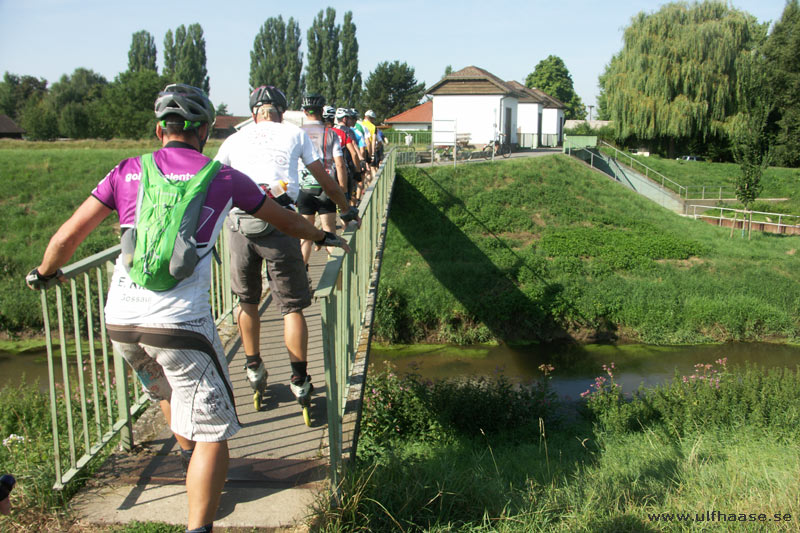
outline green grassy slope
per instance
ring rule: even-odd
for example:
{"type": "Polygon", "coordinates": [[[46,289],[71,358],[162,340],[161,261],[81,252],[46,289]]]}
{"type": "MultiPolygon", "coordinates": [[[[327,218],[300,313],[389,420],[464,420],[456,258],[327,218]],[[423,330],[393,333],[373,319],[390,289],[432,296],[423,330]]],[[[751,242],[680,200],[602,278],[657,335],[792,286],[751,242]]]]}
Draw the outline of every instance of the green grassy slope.
{"type": "Polygon", "coordinates": [[[519,341],[625,339],[661,344],[777,338],[800,339],[800,290],[795,266],[798,238],[757,234],[749,241],[728,237],[731,232],[673,214],[562,155],[493,164],[465,165],[456,170],[401,168],[393,202],[380,290],[376,333],[385,340],[470,343],[494,340],[519,341]]]}

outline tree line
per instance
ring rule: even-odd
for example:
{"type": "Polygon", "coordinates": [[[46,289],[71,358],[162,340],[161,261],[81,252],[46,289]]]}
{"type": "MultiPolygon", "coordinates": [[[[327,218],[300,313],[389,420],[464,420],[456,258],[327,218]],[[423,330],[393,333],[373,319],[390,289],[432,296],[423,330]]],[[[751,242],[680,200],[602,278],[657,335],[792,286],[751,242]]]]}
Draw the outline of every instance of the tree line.
{"type": "MultiPolygon", "coordinates": [[[[211,85],[206,66],[206,43],[201,25],[196,23],[167,31],[163,44],[163,65],[159,74],[157,65],[158,53],[154,37],[144,29],[133,34],[128,55],[128,68],[111,81],[90,69],[78,68],[70,75],[65,74],[49,87],[47,80],[33,76],[5,73],[0,86],[0,113],[8,115],[26,130],[28,138],[46,140],[62,137],[77,138],[144,138],[152,135],[152,102],[167,83],[185,83],[200,87],[211,95],[211,85]]],[[[298,22],[291,17],[286,21],[280,16],[268,18],[257,33],[250,56],[249,89],[266,84],[277,86],[287,94],[290,108],[298,109],[304,92],[322,94],[330,104],[340,107],[372,108],[381,120],[415,106],[423,96],[425,84],[416,80],[414,68],[401,61],[385,61],[378,64],[363,83],[358,64],[359,45],[352,11],[345,12],[342,24],[336,23],[336,11],[329,7],[319,12],[306,32],[307,56],[304,64],[301,50],[302,33],[298,22]]],[[[227,114],[227,104],[219,102],[217,114],[227,114]]]]}

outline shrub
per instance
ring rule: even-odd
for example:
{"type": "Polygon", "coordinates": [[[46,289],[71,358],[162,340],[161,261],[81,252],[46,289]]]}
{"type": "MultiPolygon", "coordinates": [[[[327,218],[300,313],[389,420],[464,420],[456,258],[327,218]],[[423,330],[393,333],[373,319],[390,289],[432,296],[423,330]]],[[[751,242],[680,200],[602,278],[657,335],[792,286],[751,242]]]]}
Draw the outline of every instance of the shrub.
{"type": "Polygon", "coordinates": [[[453,379],[425,381],[416,373],[401,377],[391,367],[369,378],[364,396],[362,419],[362,436],[359,442],[358,453],[360,458],[377,460],[391,449],[391,444],[396,440],[421,443],[452,442],[456,436],[476,437],[507,432],[536,423],[541,419],[548,422],[555,421],[558,406],[557,397],[550,387],[549,382],[553,367],[549,365],[540,365],[543,378],[530,385],[514,385],[502,375],[492,379],[482,377],[475,380],[459,380],[453,379]]]}
{"type": "Polygon", "coordinates": [[[800,431],[800,371],[782,368],[768,370],[752,365],[739,369],[729,369],[725,358],[712,363],[698,363],[690,376],[677,374],[671,382],[660,386],[639,390],[629,398],[624,397],[613,376],[614,365],[604,366],[608,376],[599,377],[593,386],[583,394],[588,412],[604,431],[616,433],[638,430],[657,424],[680,436],[707,428],[738,428],[749,427],[767,431],[779,438],[796,440],[800,431]]]}

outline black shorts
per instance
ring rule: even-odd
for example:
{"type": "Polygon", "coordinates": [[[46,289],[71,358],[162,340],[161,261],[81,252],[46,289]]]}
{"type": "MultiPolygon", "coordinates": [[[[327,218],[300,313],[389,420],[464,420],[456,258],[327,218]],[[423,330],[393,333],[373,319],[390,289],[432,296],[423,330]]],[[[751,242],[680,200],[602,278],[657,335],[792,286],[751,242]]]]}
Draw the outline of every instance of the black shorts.
{"type": "Polygon", "coordinates": [[[295,203],[301,215],[328,214],[337,212],[337,205],[323,192],[319,195],[315,195],[301,188],[295,203]]]}

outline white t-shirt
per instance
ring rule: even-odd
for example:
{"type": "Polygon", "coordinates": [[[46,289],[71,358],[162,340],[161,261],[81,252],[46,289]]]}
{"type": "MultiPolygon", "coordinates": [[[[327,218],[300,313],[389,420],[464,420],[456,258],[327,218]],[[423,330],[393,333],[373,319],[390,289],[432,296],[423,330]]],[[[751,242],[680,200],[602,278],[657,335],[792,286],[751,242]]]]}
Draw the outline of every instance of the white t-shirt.
{"type": "Polygon", "coordinates": [[[303,124],[302,128],[308,135],[317,150],[321,155],[324,168],[331,177],[335,177],[335,171],[334,158],[343,156],[342,148],[338,136],[331,128],[327,139],[325,139],[326,126],[321,122],[317,121],[309,121],[303,124]]]}
{"type": "Polygon", "coordinates": [[[282,180],[287,181],[287,193],[295,201],[300,189],[299,183],[298,160],[308,165],[322,158],[306,132],[291,123],[281,122],[262,121],[247,126],[224,141],[216,155],[215,159],[247,175],[259,185],[265,184],[271,186],[282,180]]]}

